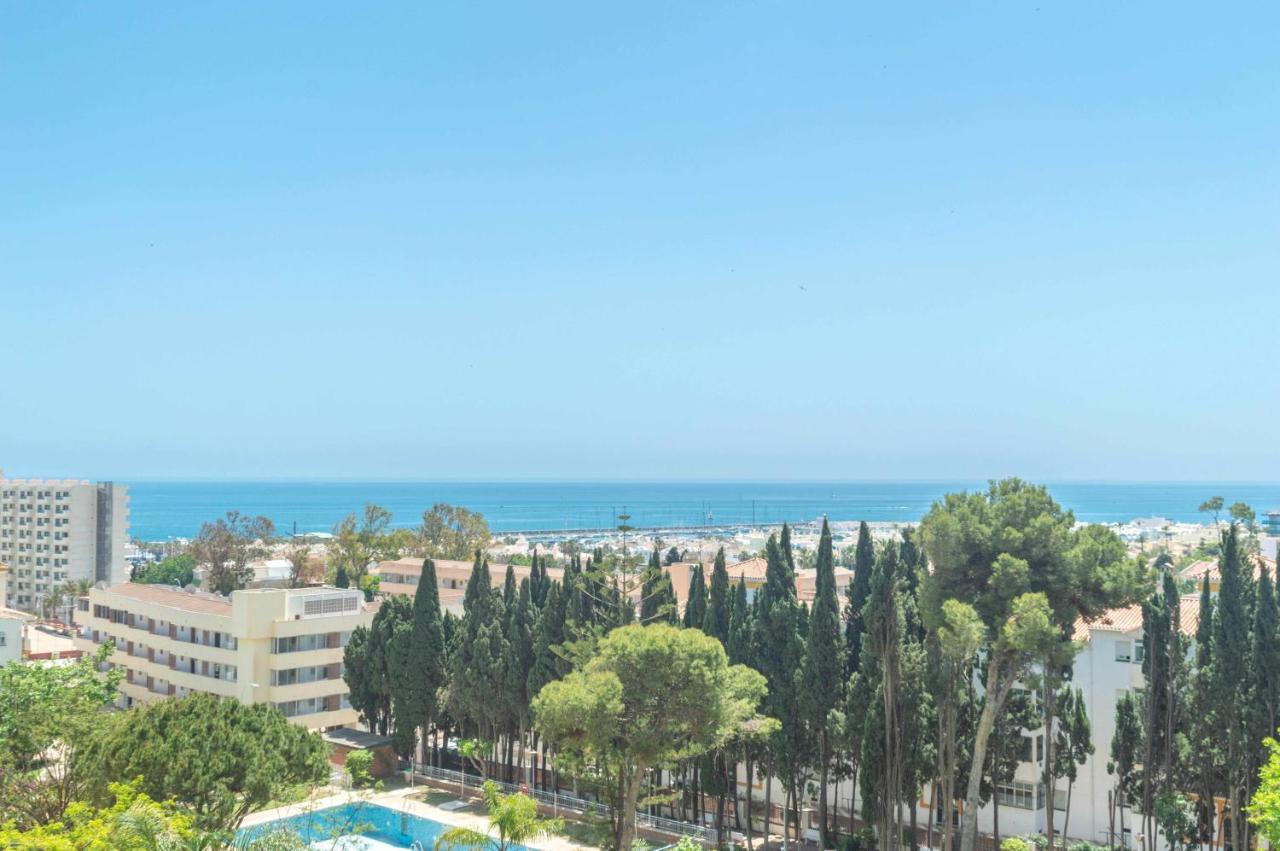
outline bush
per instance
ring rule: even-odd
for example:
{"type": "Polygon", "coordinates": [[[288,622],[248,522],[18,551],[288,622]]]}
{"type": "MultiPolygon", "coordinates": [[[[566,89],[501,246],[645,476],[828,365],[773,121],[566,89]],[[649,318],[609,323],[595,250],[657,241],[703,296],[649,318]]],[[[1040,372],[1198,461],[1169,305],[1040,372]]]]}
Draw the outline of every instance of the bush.
{"type": "Polygon", "coordinates": [[[1027,842],[1023,839],[1019,837],[1008,837],[1001,842],[1000,851],[1029,851],[1027,842]]]}
{"type": "Polygon", "coordinates": [[[355,750],[348,754],[344,765],[354,788],[366,788],[372,785],[374,781],[372,773],[374,761],[374,755],[369,750],[355,750]]]}
{"type": "Polygon", "coordinates": [[[1103,847],[1083,840],[1082,842],[1074,843],[1069,846],[1068,847],[1067,851],[1104,851],[1103,847]]]}
{"type": "Polygon", "coordinates": [[[839,837],[837,844],[839,851],[873,851],[876,847],[876,840],[874,830],[869,827],[864,827],[850,835],[843,835],[839,837]]]}

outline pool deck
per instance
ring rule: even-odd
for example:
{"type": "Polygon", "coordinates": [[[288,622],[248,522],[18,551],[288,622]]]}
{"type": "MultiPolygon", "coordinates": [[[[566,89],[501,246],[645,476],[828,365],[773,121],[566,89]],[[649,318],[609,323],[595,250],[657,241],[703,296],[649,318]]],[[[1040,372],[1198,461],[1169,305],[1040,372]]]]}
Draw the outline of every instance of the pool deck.
{"type": "MultiPolygon", "coordinates": [[[[464,827],[484,832],[488,829],[488,820],[484,816],[464,812],[447,810],[418,800],[410,800],[411,796],[429,791],[431,787],[419,786],[374,793],[367,791],[343,791],[272,809],[252,813],[244,819],[241,827],[249,827],[305,813],[354,802],[373,804],[457,827],[464,827]]],[[[549,836],[527,844],[527,847],[548,851],[584,851],[592,847],[575,843],[561,836],[549,836]]]]}

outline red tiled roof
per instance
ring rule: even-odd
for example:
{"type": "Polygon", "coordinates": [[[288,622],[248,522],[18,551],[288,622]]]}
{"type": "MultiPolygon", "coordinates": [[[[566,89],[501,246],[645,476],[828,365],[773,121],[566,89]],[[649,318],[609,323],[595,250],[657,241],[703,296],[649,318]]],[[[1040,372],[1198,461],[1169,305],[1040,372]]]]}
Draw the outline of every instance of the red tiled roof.
{"type": "MultiPolygon", "coordinates": [[[[1104,632],[1125,633],[1141,631],[1143,625],[1141,605],[1134,605],[1110,610],[1097,620],[1089,623],[1082,621],[1076,623],[1076,636],[1089,632],[1104,632]]],[[[1198,626],[1199,610],[1199,599],[1197,595],[1189,595],[1180,598],[1180,631],[1185,635],[1194,635],[1198,626]]]]}

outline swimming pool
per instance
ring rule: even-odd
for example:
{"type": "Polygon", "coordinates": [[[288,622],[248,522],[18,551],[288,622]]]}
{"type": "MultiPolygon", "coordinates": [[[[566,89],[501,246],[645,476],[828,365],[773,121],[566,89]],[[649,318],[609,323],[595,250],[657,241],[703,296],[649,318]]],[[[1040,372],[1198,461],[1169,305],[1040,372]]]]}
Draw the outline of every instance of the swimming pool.
{"type": "MultiPolygon", "coordinates": [[[[379,851],[386,848],[402,849],[413,848],[416,840],[425,851],[431,851],[437,838],[451,827],[440,822],[370,803],[355,802],[305,813],[242,829],[237,838],[252,839],[283,830],[298,833],[307,843],[320,843],[319,848],[328,849],[337,837],[354,837],[332,846],[343,851],[379,851]]],[[[529,851],[521,846],[511,846],[516,851],[529,851]]]]}

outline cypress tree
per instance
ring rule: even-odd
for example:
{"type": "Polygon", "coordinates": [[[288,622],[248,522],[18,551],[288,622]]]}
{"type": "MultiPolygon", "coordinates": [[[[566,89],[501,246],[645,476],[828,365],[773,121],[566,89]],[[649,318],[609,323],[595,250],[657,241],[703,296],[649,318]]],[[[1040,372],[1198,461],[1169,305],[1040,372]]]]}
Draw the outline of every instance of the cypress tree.
{"type": "Polygon", "coordinates": [[[1062,836],[1069,837],[1069,821],[1074,783],[1078,775],[1078,769],[1094,752],[1091,725],[1087,709],[1087,703],[1082,690],[1066,688],[1060,702],[1062,706],[1061,718],[1062,722],[1058,732],[1058,745],[1056,750],[1059,760],[1057,775],[1068,780],[1067,795],[1063,821],[1062,836]]]}
{"type": "Polygon", "coordinates": [[[395,711],[398,725],[402,719],[406,725],[418,729],[425,743],[428,729],[438,714],[438,693],[445,683],[445,650],[443,625],[434,560],[425,558],[413,602],[412,628],[406,668],[405,689],[397,698],[395,711]]]}
{"type": "Polygon", "coordinates": [[[1190,740],[1194,783],[1199,800],[1199,820],[1203,826],[1202,841],[1212,843],[1216,819],[1211,804],[1218,792],[1217,768],[1220,763],[1220,732],[1217,727],[1216,712],[1217,703],[1221,698],[1214,691],[1212,661],[1215,656],[1213,644],[1214,638],[1215,607],[1208,574],[1203,577],[1199,604],[1198,623],[1195,640],[1195,663],[1191,678],[1189,740],[1190,740]]]}
{"type": "Polygon", "coordinates": [[[732,600],[724,549],[720,547],[714,561],[709,593],[709,603],[702,626],[704,632],[720,640],[727,648],[729,639],[730,615],[732,600]]]}
{"type": "Polygon", "coordinates": [[[662,622],[679,625],[680,619],[677,602],[669,573],[662,569],[660,554],[656,548],[652,553],[641,584],[640,623],[662,622]]]}
{"type": "Polygon", "coordinates": [[[1196,639],[1196,665],[1199,670],[1207,670],[1212,656],[1214,612],[1214,601],[1211,590],[1209,577],[1207,573],[1203,578],[1199,603],[1199,609],[1196,639]]]}
{"type": "Polygon", "coordinates": [[[539,557],[536,546],[532,554],[529,579],[531,596],[531,601],[535,609],[540,609],[545,603],[546,589],[543,582],[548,578],[545,567],[545,559],[539,557]]]}
{"type": "Polygon", "coordinates": [[[505,571],[503,590],[503,598],[504,610],[509,611],[514,605],[516,601],[517,585],[513,565],[508,564],[505,571]]]}
{"type": "Polygon", "coordinates": [[[750,665],[753,661],[752,637],[753,633],[752,613],[744,577],[740,576],[731,599],[729,636],[726,648],[730,661],[734,664],[745,664],[750,665]]]}
{"type": "Polygon", "coordinates": [[[846,589],[845,624],[845,650],[846,678],[856,670],[861,661],[861,647],[864,628],[863,612],[870,590],[871,578],[875,565],[875,552],[868,525],[864,521],[860,523],[856,547],[853,577],[846,589]]]}
{"type": "Polygon", "coordinates": [[[505,704],[508,733],[508,764],[512,767],[508,781],[514,781],[515,764],[511,758],[511,742],[519,742],[523,752],[524,732],[529,727],[531,695],[528,690],[528,677],[534,663],[533,616],[531,582],[527,579],[521,581],[513,603],[507,610],[503,667],[502,697],[505,704]]]}
{"type": "Polygon", "coordinates": [[[817,553],[814,604],[809,617],[805,652],[803,696],[806,702],[807,723],[818,740],[817,763],[819,778],[818,795],[818,810],[822,848],[828,847],[828,777],[831,759],[831,731],[828,716],[836,706],[840,693],[835,686],[843,676],[844,666],[839,605],[835,583],[833,548],[829,525],[824,517],[817,553]]]}
{"type": "Polygon", "coordinates": [[[1218,728],[1221,732],[1226,795],[1233,816],[1230,823],[1232,848],[1248,848],[1248,824],[1243,815],[1247,801],[1247,789],[1251,782],[1252,757],[1258,747],[1252,736],[1250,688],[1251,682],[1250,634],[1252,597],[1252,577],[1246,573],[1246,564],[1240,547],[1238,526],[1233,522],[1224,534],[1219,566],[1221,579],[1213,628],[1212,686],[1218,697],[1218,728]]]}
{"type": "Polygon", "coordinates": [[[786,566],[793,579],[795,575],[795,566],[791,532],[788,524],[785,521],[781,530],[779,544],[782,555],[785,560],[786,566]]]}
{"type": "Polygon", "coordinates": [[[1275,586],[1268,568],[1263,564],[1259,576],[1252,634],[1252,656],[1257,677],[1257,702],[1260,737],[1275,736],[1280,719],[1280,627],[1280,614],[1278,610],[1275,586]]]}
{"type": "MultiPolygon", "coordinates": [[[[412,627],[412,605],[407,597],[396,595],[386,600],[375,615],[369,630],[364,676],[373,704],[370,708],[378,732],[382,735],[389,734],[392,718],[393,696],[397,690],[402,690],[406,679],[407,659],[412,627]]],[[[403,751],[405,741],[412,733],[412,727],[398,725],[397,747],[403,751]]]]}
{"type": "Polygon", "coordinates": [[[533,656],[528,675],[527,689],[530,696],[536,696],[543,686],[567,673],[563,661],[554,650],[565,641],[563,616],[565,608],[562,603],[561,586],[553,581],[547,593],[546,604],[537,616],[535,623],[533,656]]]}
{"type": "Polygon", "coordinates": [[[808,762],[806,730],[800,705],[800,690],[797,675],[803,671],[803,639],[799,633],[800,612],[795,593],[794,576],[777,538],[771,535],[766,546],[766,581],[756,596],[757,611],[755,622],[755,668],[765,676],[769,688],[765,703],[767,714],[782,721],[782,726],[772,741],[770,751],[770,774],[776,769],[785,786],[788,799],[784,808],[784,836],[788,835],[791,825],[785,814],[796,797],[798,776],[808,762]]]}
{"type": "Polygon", "coordinates": [[[502,683],[505,654],[505,615],[502,596],[492,588],[488,560],[478,553],[464,593],[464,612],[451,665],[451,707],[457,721],[471,720],[485,737],[494,738],[503,716],[501,703],[494,700],[495,683],[502,683]]]}
{"type": "Polygon", "coordinates": [[[1163,589],[1142,603],[1143,635],[1143,657],[1142,668],[1145,684],[1139,704],[1144,733],[1144,745],[1141,773],[1142,814],[1145,822],[1144,835],[1151,835],[1154,816],[1153,804],[1157,793],[1158,775],[1162,765],[1158,757],[1164,753],[1165,720],[1168,708],[1166,702],[1169,694],[1170,618],[1163,589]]]}
{"type": "Polygon", "coordinates": [[[694,565],[690,574],[690,580],[685,610],[683,616],[683,625],[687,627],[698,628],[702,627],[708,611],[707,592],[703,571],[701,565],[694,565]]]}
{"type": "MultiPolygon", "coordinates": [[[[1124,813],[1126,801],[1131,801],[1140,796],[1140,778],[1136,769],[1142,753],[1142,725],[1139,717],[1138,698],[1127,691],[1119,697],[1116,704],[1115,730],[1110,747],[1111,758],[1107,764],[1107,772],[1115,777],[1115,792],[1112,799],[1119,814],[1119,835],[1123,836],[1125,829],[1124,813]]],[[[1108,844],[1115,847],[1114,831],[1108,844]]]]}

